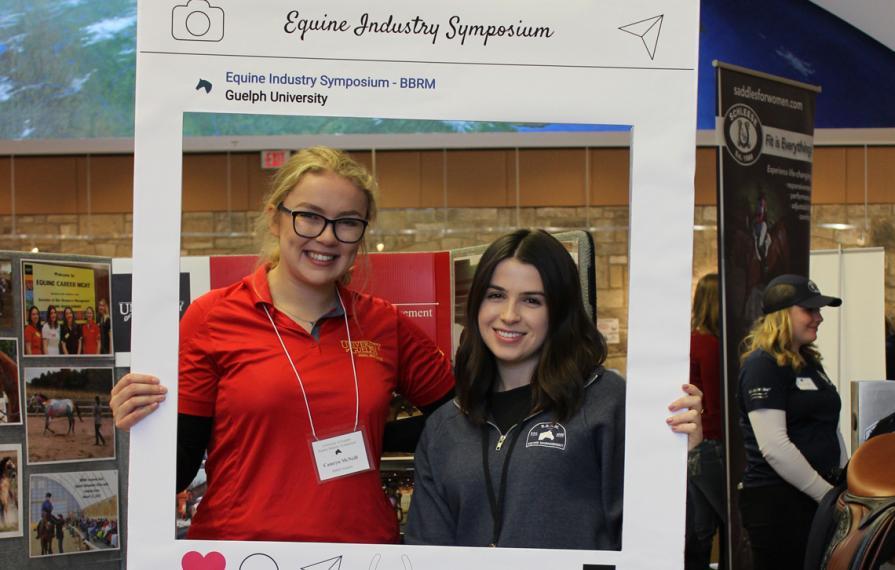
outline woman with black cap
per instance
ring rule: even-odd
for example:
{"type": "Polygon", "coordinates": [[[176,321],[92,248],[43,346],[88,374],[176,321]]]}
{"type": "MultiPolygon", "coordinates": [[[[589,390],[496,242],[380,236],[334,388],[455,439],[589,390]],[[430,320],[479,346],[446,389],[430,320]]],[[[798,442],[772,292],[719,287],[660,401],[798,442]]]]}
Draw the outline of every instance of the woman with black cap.
{"type": "Polygon", "coordinates": [[[841,299],[822,295],[815,284],[804,276],[782,275],[772,280],[764,291],[761,315],[745,340],[739,379],[740,420],[746,456],[746,466],[740,488],[739,502],[743,525],[749,534],[755,570],[802,567],[810,526],[818,502],[830,489],[847,458],[839,429],[840,397],[821,366],[821,357],[814,343],[821,323],[820,307],[841,305],[841,299]]]}

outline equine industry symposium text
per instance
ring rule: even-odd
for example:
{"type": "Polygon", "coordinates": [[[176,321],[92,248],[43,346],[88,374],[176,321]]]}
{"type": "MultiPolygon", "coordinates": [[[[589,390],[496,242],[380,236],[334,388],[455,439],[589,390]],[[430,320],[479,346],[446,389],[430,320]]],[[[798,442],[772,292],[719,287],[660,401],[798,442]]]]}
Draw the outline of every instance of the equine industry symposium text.
{"type": "MultiPolygon", "coordinates": [[[[288,34],[297,34],[302,42],[310,32],[351,33],[358,37],[375,34],[382,34],[412,36],[426,36],[434,45],[440,36],[441,24],[436,22],[430,22],[419,16],[401,21],[392,14],[383,19],[375,19],[368,13],[361,14],[357,24],[353,25],[346,19],[330,18],[327,13],[320,17],[303,17],[297,9],[287,12],[283,30],[288,34]]],[[[527,25],[521,19],[514,23],[494,24],[465,24],[460,16],[454,15],[448,19],[446,31],[441,35],[444,39],[466,45],[467,39],[479,38],[483,46],[487,46],[489,41],[493,38],[522,39],[541,39],[554,37],[555,30],[549,26],[527,25]]]]}

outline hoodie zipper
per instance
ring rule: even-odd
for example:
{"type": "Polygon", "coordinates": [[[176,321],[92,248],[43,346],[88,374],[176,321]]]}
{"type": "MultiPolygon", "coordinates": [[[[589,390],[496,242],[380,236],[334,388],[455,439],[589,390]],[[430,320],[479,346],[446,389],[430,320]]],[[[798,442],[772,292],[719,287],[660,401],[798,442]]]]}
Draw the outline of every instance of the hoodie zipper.
{"type": "MultiPolygon", "coordinates": [[[[502,526],[502,515],[506,492],[508,471],[512,453],[521,434],[521,430],[515,433],[510,440],[506,456],[503,462],[498,490],[495,492],[494,486],[491,476],[489,457],[489,430],[483,426],[481,429],[482,461],[485,484],[492,516],[493,525],[492,536],[489,545],[493,547],[498,544],[502,526]]],[[[507,437],[518,424],[516,424],[507,430],[506,435],[497,430],[500,435],[496,449],[498,453],[507,437]]],[[[493,427],[497,427],[492,423],[488,422],[493,427]]]]}
{"type": "Polygon", "coordinates": [[[490,421],[485,420],[487,424],[494,428],[498,432],[499,436],[496,444],[495,451],[500,452],[503,445],[507,438],[514,429],[525,423],[543,412],[543,410],[541,410],[531,414],[509,428],[506,433],[502,433],[497,425],[490,421]]]}
{"type": "Polygon", "coordinates": [[[502,434],[500,435],[496,445],[495,451],[499,452],[500,451],[505,440],[510,431],[517,426],[513,425],[508,431],[507,434],[502,434]]]}

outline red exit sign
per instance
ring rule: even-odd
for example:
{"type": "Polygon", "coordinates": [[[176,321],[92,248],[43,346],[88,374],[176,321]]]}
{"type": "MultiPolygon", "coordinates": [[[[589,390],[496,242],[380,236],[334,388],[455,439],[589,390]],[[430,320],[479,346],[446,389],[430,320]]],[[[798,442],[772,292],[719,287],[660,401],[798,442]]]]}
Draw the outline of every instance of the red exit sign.
{"type": "Polygon", "coordinates": [[[266,170],[279,168],[285,164],[291,153],[289,150],[265,150],[261,152],[261,168],[266,170]]]}

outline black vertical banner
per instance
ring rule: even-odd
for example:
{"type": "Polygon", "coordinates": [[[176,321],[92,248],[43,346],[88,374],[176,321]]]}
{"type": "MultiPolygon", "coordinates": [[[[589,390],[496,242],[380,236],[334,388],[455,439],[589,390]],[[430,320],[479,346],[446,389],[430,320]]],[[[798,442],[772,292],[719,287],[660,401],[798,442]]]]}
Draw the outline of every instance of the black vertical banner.
{"type": "MultiPolygon", "coordinates": [[[[112,301],[111,314],[116,353],[131,353],[130,341],[131,337],[132,295],[132,273],[118,273],[112,275],[112,301]]],[[[181,318],[190,303],[190,273],[182,272],[179,279],[180,303],[179,314],[181,318]]]]}
{"type": "Polygon", "coordinates": [[[788,273],[808,275],[809,265],[810,218],[815,100],[820,88],[716,62],[718,84],[716,127],[719,143],[719,189],[718,193],[719,259],[722,292],[724,385],[728,523],[727,536],[729,569],[750,570],[752,566],[748,543],[740,523],[736,489],[745,467],[737,398],[740,344],[754,321],[761,313],[761,298],[766,284],[777,275],[788,273]]]}

